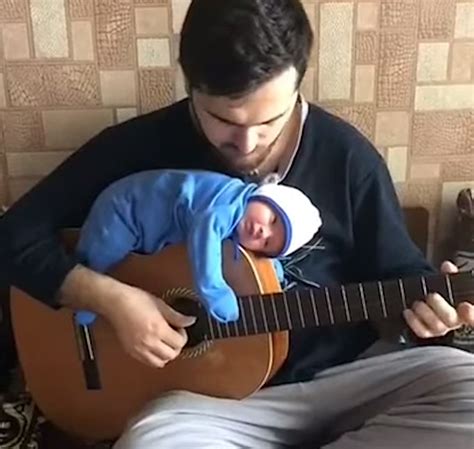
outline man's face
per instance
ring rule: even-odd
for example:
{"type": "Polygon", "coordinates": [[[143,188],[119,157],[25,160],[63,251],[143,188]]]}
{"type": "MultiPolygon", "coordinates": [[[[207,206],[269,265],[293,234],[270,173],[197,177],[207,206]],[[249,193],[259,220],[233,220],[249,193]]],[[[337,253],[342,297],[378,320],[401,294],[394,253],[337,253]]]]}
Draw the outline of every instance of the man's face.
{"type": "Polygon", "coordinates": [[[290,118],[295,106],[298,96],[296,89],[297,71],[291,67],[250,94],[237,98],[213,96],[194,90],[191,96],[195,113],[200,126],[209,141],[221,154],[225,159],[229,167],[237,172],[248,173],[257,168],[263,163],[271,152],[273,144],[281,133],[290,118]]]}

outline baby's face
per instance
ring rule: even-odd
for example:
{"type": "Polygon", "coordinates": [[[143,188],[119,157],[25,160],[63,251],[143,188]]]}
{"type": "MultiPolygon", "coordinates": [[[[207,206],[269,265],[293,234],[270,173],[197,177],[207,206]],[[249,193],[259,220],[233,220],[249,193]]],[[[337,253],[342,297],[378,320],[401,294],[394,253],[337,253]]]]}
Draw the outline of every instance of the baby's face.
{"type": "Polygon", "coordinates": [[[246,211],[237,228],[239,243],[245,248],[251,251],[264,254],[271,257],[276,256],[282,251],[285,239],[285,230],[284,225],[280,217],[269,205],[264,202],[256,201],[250,201],[247,207],[246,211]]]}

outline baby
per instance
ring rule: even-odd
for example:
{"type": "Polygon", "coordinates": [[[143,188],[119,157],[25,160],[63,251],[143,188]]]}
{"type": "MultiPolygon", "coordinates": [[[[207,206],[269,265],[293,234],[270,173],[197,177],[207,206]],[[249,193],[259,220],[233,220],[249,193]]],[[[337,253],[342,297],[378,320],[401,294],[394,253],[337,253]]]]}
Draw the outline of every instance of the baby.
{"type": "MultiPolygon", "coordinates": [[[[155,253],[170,244],[186,243],[196,291],[209,314],[222,323],[238,319],[239,311],[235,294],[223,277],[221,248],[223,240],[230,238],[243,247],[255,253],[272,258],[289,255],[308,242],[320,228],[321,222],[319,211],[301,191],[295,188],[274,183],[258,184],[245,182],[237,178],[209,171],[175,170],[151,170],[130,175],[113,183],[98,196],[82,228],[76,250],[80,262],[98,272],[106,272],[132,252],[147,254],[155,253]]],[[[78,315],[80,324],[90,324],[93,320],[93,314],[81,311],[78,315]]]]}

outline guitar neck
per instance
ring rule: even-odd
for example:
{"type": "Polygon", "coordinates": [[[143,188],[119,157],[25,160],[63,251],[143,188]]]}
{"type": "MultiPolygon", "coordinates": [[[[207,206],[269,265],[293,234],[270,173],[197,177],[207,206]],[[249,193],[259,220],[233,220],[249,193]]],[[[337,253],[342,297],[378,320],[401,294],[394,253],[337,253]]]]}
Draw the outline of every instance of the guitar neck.
{"type": "Polygon", "coordinates": [[[429,292],[437,292],[447,299],[453,306],[474,296],[474,271],[449,275],[433,275],[329,287],[297,289],[271,294],[246,296],[238,298],[240,313],[240,320],[227,324],[222,324],[208,316],[202,324],[205,338],[214,339],[243,336],[347,323],[400,317],[401,312],[410,306],[413,301],[423,299],[429,292]]]}

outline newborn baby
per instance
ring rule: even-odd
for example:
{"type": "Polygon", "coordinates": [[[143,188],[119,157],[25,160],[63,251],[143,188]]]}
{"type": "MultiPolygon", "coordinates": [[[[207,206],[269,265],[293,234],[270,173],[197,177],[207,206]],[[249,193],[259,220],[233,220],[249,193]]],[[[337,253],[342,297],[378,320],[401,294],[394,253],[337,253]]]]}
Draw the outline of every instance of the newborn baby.
{"type": "MultiPolygon", "coordinates": [[[[319,229],[321,222],[319,211],[301,191],[293,187],[272,183],[263,184],[247,183],[239,179],[215,172],[184,170],[152,170],[137,173],[118,180],[105,189],[96,199],[82,228],[76,251],[80,262],[97,272],[106,272],[132,252],[144,254],[152,254],[171,244],[186,243],[196,291],[209,314],[221,322],[229,322],[237,319],[239,315],[237,300],[234,292],[224,279],[222,269],[222,241],[229,238],[248,250],[272,258],[288,255],[307,243],[319,229]]],[[[79,312],[79,320],[83,325],[93,321],[93,314],[79,312]]]]}

